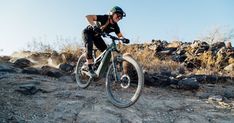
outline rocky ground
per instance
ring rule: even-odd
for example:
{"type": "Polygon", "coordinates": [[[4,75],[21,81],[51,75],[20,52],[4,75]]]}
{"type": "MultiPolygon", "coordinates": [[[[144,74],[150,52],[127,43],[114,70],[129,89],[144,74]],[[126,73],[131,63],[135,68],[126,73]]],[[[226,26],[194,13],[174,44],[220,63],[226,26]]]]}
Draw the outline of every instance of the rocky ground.
{"type": "Polygon", "coordinates": [[[130,107],[121,109],[114,106],[109,102],[106,96],[104,83],[101,81],[91,84],[91,86],[86,89],[79,88],[70,76],[65,76],[57,79],[52,77],[30,74],[0,72],[0,96],[1,94],[0,102],[0,122],[4,123],[11,122],[18,122],[22,123],[27,122],[39,123],[44,122],[60,122],[99,123],[125,123],[136,122],[153,123],[157,122],[165,123],[176,122],[181,123],[194,122],[198,122],[202,123],[211,122],[219,123],[224,122],[234,122],[234,100],[233,98],[234,86],[233,80],[225,84],[202,84],[198,90],[191,90],[175,89],[169,86],[165,87],[158,87],[146,86],[143,93],[137,103],[130,107]]]}
{"type": "Polygon", "coordinates": [[[206,123],[234,123],[234,48],[230,46],[228,47],[223,43],[217,43],[213,45],[209,45],[206,43],[197,41],[193,43],[185,43],[179,42],[169,43],[162,41],[152,41],[152,44],[135,44],[124,47],[121,52],[130,52],[135,59],[140,63],[144,70],[145,82],[144,90],[138,101],[132,106],[128,108],[118,108],[114,106],[108,101],[105,89],[104,79],[93,83],[86,89],[82,89],[78,87],[74,79],[73,71],[76,64],[77,58],[82,52],[76,55],[68,53],[59,53],[55,52],[49,53],[41,53],[26,51],[16,53],[11,56],[0,56],[0,123],[21,123],[30,122],[34,123],[49,122],[60,122],[64,123],[68,122],[89,123],[145,123],[191,123],[195,122],[206,123]],[[206,70],[200,74],[199,70],[206,70]]]}

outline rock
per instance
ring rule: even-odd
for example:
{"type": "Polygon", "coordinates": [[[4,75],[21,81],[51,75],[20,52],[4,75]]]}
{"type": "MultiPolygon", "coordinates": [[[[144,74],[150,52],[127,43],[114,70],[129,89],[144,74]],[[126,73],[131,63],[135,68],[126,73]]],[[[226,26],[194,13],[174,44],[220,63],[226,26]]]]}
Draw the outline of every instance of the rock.
{"type": "Polygon", "coordinates": [[[177,79],[171,78],[170,84],[173,85],[178,85],[178,81],[179,82],[177,79]]]}
{"type": "Polygon", "coordinates": [[[171,75],[172,72],[168,70],[161,70],[160,73],[163,77],[164,76],[170,77],[172,74],[171,75]]]}
{"type": "Polygon", "coordinates": [[[185,50],[180,48],[180,50],[179,48],[176,52],[176,54],[181,55],[183,55],[187,52],[185,50]]]}
{"type": "Polygon", "coordinates": [[[234,98],[234,90],[232,90],[228,89],[224,91],[224,97],[229,98],[234,98]]]}
{"type": "Polygon", "coordinates": [[[14,62],[15,65],[21,68],[23,68],[28,67],[32,65],[32,62],[29,60],[25,58],[20,58],[15,61],[14,62]]]}
{"type": "Polygon", "coordinates": [[[175,123],[188,123],[192,122],[188,117],[182,118],[178,117],[174,122],[175,123]]]}
{"type": "Polygon", "coordinates": [[[210,93],[198,93],[199,94],[195,95],[199,97],[199,99],[206,99],[212,94],[210,93]]]}
{"type": "Polygon", "coordinates": [[[9,62],[11,58],[10,56],[0,56],[0,63],[3,62],[9,62]]]}
{"type": "Polygon", "coordinates": [[[59,65],[59,69],[60,69],[66,72],[72,72],[74,68],[72,65],[65,63],[59,65]]]}
{"type": "Polygon", "coordinates": [[[186,58],[186,60],[185,60],[183,65],[188,68],[190,69],[199,68],[201,67],[201,60],[200,60],[196,58],[193,58],[189,57],[191,58],[186,58]]]}
{"type": "Polygon", "coordinates": [[[180,47],[182,46],[180,45],[184,44],[180,41],[173,41],[166,46],[168,48],[176,48],[176,49],[180,47]]]}
{"type": "Polygon", "coordinates": [[[226,43],[226,48],[231,49],[232,49],[232,45],[230,41],[229,41],[227,42],[226,43]]]}
{"type": "Polygon", "coordinates": [[[209,44],[205,42],[199,42],[197,48],[196,46],[195,54],[199,54],[203,53],[209,49],[209,44]]]}
{"type": "Polygon", "coordinates": [[[28,95],[32,95],[38,92],[40,90],[36,88],[35,84],[24,84],[26,85],[22,85],[17,89],[16,90],[16,91],[21,92],[23,94],[28,95]]]}
{"type": "Polygon", "coordinates": [[[152,74],[145,74],[145,84],[151,86],[167,86],[171,84],[171,82],[170,78],[166,76],[158,75],[154,74],[156,75],[152,74]]]}
{"type": "Polygon", "coordinates": [[[183,74],[185,73],[185,67],[182,65],[180,65],[180,66],[176,68],[176,72],[179,73],[176,75],[183,74]]]}
{"type": "Polygon", "coordinates": [[[196,80],[200,83],[209,83],[213,84],[217,83],[218,79],[218,76],[212,75],[191,75],[190,78],[196,78],[196,80]]]}
{"type": "Polygon", "coordinates": [[[22,71],[22,73],[31,74],[40,74],[40,70],[39,70],[36,68],[30,67],[26,67],[28,68],[24,68],[22,71]]]}
{"type": "Polygon", "coordinates": [[[177,48],[166,48],[162,50],[158,53],[165,55],[170,55],[175,51],[176,51],[177,48]]]}
{"type": "Polygon", "coordinates": [[[40,69],[42,69],[41,73],[42,75],[46,75],[52,77],[58,78],[64,75],[63,74],[59,69],[58,69],[48,66],[44,66],[40,69]]]}
{"type": "Polygon", "coordinates": [[[223,42],[219,42],[212,44],[210,48],[211,51],[216,52],[220,49],[220,48],[225,47],[225,43],[223,42]]]}
{"type": "Polygon", "coordinates": [[[206,50],[202,48],[198,48],[195,52],[196,55],[200,54],[205,52],[206,50]]]}
{"type": "Polygon", "coordinates": [[[229,64],[228,63],[227,56],[228,58],[227,53],[225,47],[221,47],[223,48],[219,49],[216,55],[216,60],[215,65],[218,69],[222,69],[229,64]]]}
{"type": "Polygon", "coordinates": [[[208,50],[210,46],[209,45],[207,42],[202,42],[201,45],[201,47],[205,49],[206,50],[208,50]]]}
{"type": "Polygon", "coordinates": [[[7,120],[8,123],[26,123],[26,122],[23,117],[18,116],[16,115],[12,115],[14,116],[10,116],[7,120]]]}
{"type": "Polygon", "coordinates": [[[76,82],[75,75],[70,75],[72,76],[63,76],[59,78],[59,80],[65,82],[69,83],[73,83],[76,82]]]}
{"type": "Polygon", "coordinates": [[[13,63],[7,62],[2,62],[4,63],[0,63],[0,72],[2,72],[15,73],[21,71],[21,69],[17,68],[15,68],[13,63]]]}
{"type": "Polygon", "coordinates": [[[152,44],[149,46],[149,50],[150,49],[155,51],[155,53],[162,51],[164,48],[163,44],[161,40],[152,40],[152,44]]]}
{"type": "Polygon", "coordinates": [[[218,102],[219,102],[223,101],[223,97],[220,95],[215,95],[213,96],[209,96],[208,99],[209,102],[215,102],[213,101],[218,102]]]}
{"type": "Polygon", "coordinates": [[[190,46],[194,49],[198,48],[200,43],[202,42],[199,40],[194,40],[192,44],[190,46]]]}
{"type": "Polygon", "coordinates": [[[224,68],[224,70],[228,71],[229,72],[234,72],[234,63],[233,63],[229,65],[224,68]]]}
{"type": "Polygon", "coordinates": [[[85,111],[81,110],[83,111],[79,114],[81,118],[82,119],[78,122],[83,123],[106,123],[104,122],[109,123],[121,123],[122,119],[121,121],[120,116],[119,118],[117,114],[117,116],[110,113],[107,113],[103,111],[94,112],[92,111],[85,111]],[[104,114],[106,116],[104,117],[99,117],[100,114],[104,114]],[[88,116],[90,117],[87,117],[88,116]]]}
{"type": "Polygon", "coordinates": [[[204,82],[214,84],[218,81],[218,77],[214,75],[205,75],[205,80],[203,80],[204,82]]]}
{"type": "Polygon", "coordinates": [[[180,62],[184,62],[187,57],[186,55],[173,55],[172,58],[173,61],[180,62]]]}
{"type": "Polygon", "coordinates": [[[178,83],[178,87],[182,89],[190,90],[193,89],[198,89],[199,88],[199,84],[196,79],[197,78],[187,78],[180,80],[178,83]]]}

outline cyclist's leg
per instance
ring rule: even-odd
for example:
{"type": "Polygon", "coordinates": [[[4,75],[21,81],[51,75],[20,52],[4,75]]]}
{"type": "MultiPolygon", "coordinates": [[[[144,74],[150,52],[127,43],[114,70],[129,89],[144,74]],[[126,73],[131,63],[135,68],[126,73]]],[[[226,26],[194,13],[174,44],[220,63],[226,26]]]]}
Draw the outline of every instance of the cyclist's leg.
{"type": "Polygon", "coordinates": [[[93,68],[93,57],[92,55],[93,47],[94,33],[92,31],[85,29],[83,32],[82,36],[85,44],[86,50],[86,55],[88,66],[89,74],[92,78],[93,77],[97,75],[94,73],[92,66],[93,68]]]}
{"type": "Polygon", "coordinates": [[[103,39],[100,37],[95,37],[94,39],[94,43],[97,48],[98,49],[102,52],[107,49],[107,46],[103,39]]]}
{"type": "Polygon", "coordinates": [[[91,61],[91,59],[93,59],[92,53],[93,49],[93,44],[94,36],[93,32],[87,29],[84,29],[82,35],[83,40],[85,44],[86,50],[86,55],[87,59],[91,61]]]}

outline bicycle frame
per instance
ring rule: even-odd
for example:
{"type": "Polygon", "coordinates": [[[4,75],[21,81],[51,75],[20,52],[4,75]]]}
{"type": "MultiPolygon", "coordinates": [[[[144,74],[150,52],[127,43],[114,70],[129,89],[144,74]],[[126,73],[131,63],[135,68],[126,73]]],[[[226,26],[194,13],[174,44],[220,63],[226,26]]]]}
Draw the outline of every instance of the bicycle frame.
{"type": "MultiPolygon", "coordinates": [[[[99,77],[103,77],[101,76],[105,75],[105,73],[107,70],[109,65],[107,64],[110,62],[111,58],[112,55],[112,62],[114,62],[113,59],[113,51],[119,52],[117,49],[117,47],[114,39],[112,39],[112,44],[111,42],[110,46],[108,46],[106,50],[95,59],[95,65],[97,61],[100,57],[101,59],[101,61],[96,71],[97,77],[97,78],[99,77]]],[[[114,65],[114,69],[116,68],[114,65]]]]}

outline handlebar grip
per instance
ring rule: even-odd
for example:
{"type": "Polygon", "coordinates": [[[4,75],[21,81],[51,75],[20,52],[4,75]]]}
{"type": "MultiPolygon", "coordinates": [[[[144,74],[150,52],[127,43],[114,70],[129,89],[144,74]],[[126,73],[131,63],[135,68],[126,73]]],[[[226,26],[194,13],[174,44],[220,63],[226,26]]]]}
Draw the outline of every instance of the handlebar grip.
{"type": "Polygon", "coordinates": [[[123,39],[122,42],[126,44],[130,43],[130,40],[128,39],[123,39]]]}

